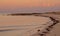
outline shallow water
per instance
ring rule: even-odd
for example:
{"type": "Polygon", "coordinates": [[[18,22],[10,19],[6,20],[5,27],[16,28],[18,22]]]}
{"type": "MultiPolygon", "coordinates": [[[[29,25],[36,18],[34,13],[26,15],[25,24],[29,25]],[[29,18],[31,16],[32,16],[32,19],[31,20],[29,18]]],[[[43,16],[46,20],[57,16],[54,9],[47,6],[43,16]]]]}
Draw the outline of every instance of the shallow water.
{"type": "Polygon", "coordinates": [[[27,35],[28,36],[27,33],[29,33],[29,32],[37,27],[41,27],[45,25],[42,25],[50,21],[50,19],[45,17],[41,17],[33,16],[0,16],[0,36],[23,36],[27,35]]]}

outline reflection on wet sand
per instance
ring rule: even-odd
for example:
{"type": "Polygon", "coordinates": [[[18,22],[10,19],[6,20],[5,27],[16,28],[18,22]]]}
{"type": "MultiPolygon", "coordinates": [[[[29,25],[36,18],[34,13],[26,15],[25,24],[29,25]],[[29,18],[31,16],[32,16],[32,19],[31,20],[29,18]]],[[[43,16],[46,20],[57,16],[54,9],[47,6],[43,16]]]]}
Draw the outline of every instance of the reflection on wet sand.
{"type": "Polygon", "coordinates": [[[28,35],[26,34],[25,33],[31,30],[37,28],[35,27],[39,27],[39,26],[43,28],[42,26],[46,26],[44,24],[50,21],[50,19],[45,17],[41,17],[31,16],[1,16],[0,21],[0,35],[3,36],[8,36],[8,35],[13,36],[21,35],[20,36],[28,35]],[[11,20],[12,20],[12,21],[11,22],[11,20]],[[9,34],[7,34],[7,33],[8,33],[9,34]],[[24,35],[23,34],[24,32],[24,35]],[[3,34],[5,35],[2,35],[3,34]],[[13,34],[14,35],[12,35],[12,34],[13,34]]]}

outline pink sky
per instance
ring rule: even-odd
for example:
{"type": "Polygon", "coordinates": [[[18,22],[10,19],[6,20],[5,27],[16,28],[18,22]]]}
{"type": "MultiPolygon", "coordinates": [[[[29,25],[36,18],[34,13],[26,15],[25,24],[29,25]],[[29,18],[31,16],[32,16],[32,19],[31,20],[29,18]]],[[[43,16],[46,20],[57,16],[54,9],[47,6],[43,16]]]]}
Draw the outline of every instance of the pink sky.
{"type": "Polygon", "coordinates": [[[8,10],[6,9],[11,10],[19,8],[28,8],[41,7],[45,7],[43,8],[47,7],[51,7],[60,6],[60,0],[0,0],[0,10],[8,10]]]}

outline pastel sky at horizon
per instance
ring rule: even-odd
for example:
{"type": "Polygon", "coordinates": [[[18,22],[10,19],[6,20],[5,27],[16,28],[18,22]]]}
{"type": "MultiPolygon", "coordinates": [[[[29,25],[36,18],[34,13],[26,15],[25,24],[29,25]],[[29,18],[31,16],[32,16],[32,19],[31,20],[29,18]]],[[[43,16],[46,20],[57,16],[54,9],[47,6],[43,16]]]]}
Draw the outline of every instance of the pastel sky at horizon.
{"type": "Polygon", "coordinates": [[[5,13],[5,12],[9,13],[12,12],[10,13],[15,12],[40,12],[53,11],[59,11],[60,9],[60,0],[0,0],[0,13],[5,13]]]}

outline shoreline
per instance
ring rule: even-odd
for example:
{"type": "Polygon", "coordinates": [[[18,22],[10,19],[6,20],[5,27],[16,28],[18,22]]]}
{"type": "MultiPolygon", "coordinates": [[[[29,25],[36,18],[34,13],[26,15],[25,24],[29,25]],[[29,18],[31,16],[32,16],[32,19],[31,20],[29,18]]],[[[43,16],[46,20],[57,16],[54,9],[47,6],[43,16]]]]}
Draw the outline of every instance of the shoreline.
{"type": "MultiPolygon", "coordinates": [[[[43,35],[46,35],[46,33],[48,33],[48,32],[46,32],[46,31],[50,31],[50,29],[49,28],[51,28],[51,26],[54,26],[54,24],[57,24],[55,19],[49,16],[44,16],[44,17],[49,17],[51,20],[54,19],[53,21],[53,24],[51,26],[49,26],[49,28],[46,29],[46,31],[43,30],[42,32],[44,32],[44,34],[43,35]]],[[[40,36],[42,36],[41,33],[40,33],[40,36]]],[[[33,15],[36,16],[36,14],[33,15]]],[[[40,15],[37,15],[39,17],[40,15]]],[[[39,32],[40,32],[40,31],[39,32]]]]}

